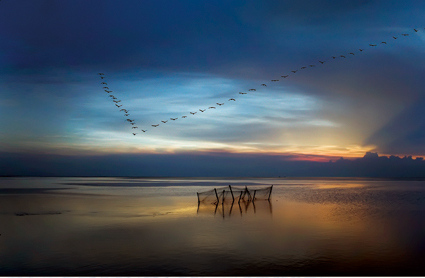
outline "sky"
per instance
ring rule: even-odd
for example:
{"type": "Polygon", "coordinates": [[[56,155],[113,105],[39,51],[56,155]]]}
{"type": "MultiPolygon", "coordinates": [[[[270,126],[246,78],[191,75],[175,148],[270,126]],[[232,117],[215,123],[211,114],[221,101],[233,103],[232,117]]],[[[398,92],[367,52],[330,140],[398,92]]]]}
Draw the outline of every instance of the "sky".
{"type": "MultiPolygon", "coordinates": [[[[349,1],[310,0],[290,1],[254,1],[90,0],[1,0],[0,5],[0,139],[1,175],[106,175],[112,172],[116,175],[212,175],[285,175],[285,171],[266,170],[282,162],[288,170],[301,162],[326,162],[342,158],[360,161],[366,153],[378,153],[382,156],[410,156],[414,158],[425,156],[425,81],[423,77],[425,61],[425,3],[421,1],[349,1]],[[235,170],[231,165],[246,165],[235,170]]],[[[296,175],[313,175],[305,166],[297,166],[296,175]]],[[[327,175],[342,175],[336,170],[327,175]]]]}

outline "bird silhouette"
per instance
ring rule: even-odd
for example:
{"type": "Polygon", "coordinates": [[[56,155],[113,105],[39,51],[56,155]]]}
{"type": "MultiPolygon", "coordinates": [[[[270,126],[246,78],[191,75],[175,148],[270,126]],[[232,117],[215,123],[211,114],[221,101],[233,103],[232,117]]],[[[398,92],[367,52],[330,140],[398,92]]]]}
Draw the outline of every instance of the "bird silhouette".
{"type": "Polygon", "coordinates": [[[309,67],[315,67],[315,65],[309,65],[309,67]]]}
{"type": "Polygon", "coordinates": [[[348,54],[354,55],[356,55],[352,52],[351,52],[348,54]]]}
{"type": "Polygon", "coordinates": [[[271,82],[276,82],[280,80],[273,79],[275,80],[271,80],[271,82]]]}
{"type": "Polygon", "coordinates": [[[324,64],[326,62],[324,61],[318,61],[322,64],[324,64]]]}
{"type": "Polygon", "coordinates": [[[284,75],[280,77],[286,78],[290,75],[284,75]]]}
{"type": "Polygon", "coordinates": [[[388,44],[384,41],[382,42],[380,43],[382,44],[388,44]]]}
{"type": "Polygon", "coordinates": [[[239,94],[243,95],[248,93],[239,92],[239,94]]]}
{"type": "Polygon", "coordinates": [[[418,32],[418,29],[412,29],[416,32],[418,32]]]}
{"type": "Polygon", "coordinates": [[[304,66],[299,69],[305,69],[307,67],[304,66]]]}
{"type": "Polygon", "coordinates": [[[216,109],[216,107],[210,107],[207,109],[216,109]]]}
{"type": "Polygon", "coordinates": [[[293,73],[296,73],[298,71],[296,70],[292,70],[293,73]]]}
{"type": "Polygon", "coordinates": [[[151,126],[155,127],[158,127],[160,125],[158,124],[154,125],[151,126]]]}
{"type": "Polygon", "coordinates": [[[105,82],[101,82],[101,84],[107,85],[107,83],[105,82]]]}
{"type": "Polygon", "coordinates": [[[135,136],[137,133],[131,133],[135,136]]]}
{"type": "Polygon", "coordinates": [[[267,87],[267,85],[265,84],[261,84],[261,86],[263,86],[267,87]]]}
{"type": "Polygon", "coordinates": [[[200,112],[202,112],[206,111],[206,109],[202,110],[203,109],[199,109],[200,112]]]}
{"type": "Polygon", "coordinates": [[[124,114],[124,116],[129,116],[129,114],[124,114]]]}
{"type": "Polygon", "coordinates": [[[98,75],[104,75],[104,73],[98,73],[98,75]]]}
{"type": "Polygon", "coordinates": [[[409,36],[409,34],[401,34],[404,36],[409,36]]]}
{"type": "Polygon", "coordinates": [[[187,118],[187,116],[182,116],[182,118],[187,118]]]}
{"type": "Polygon", "coordinates": [[[131,128],[133,129],[137,129],[139,127],[136,126],[134,127],[131,128]]]}
{"type": "Polygon", "coordinates": [[[190,114],[194,115],[198,112],[190,112],[190,114]]]}
{"type": "Polygon", "coordinates": [[[224,103],[215,103],[220,106],[224,105],[224,103]]]}
{"type": "Polygon", "coordinates": [[[165,123],[169,122],[166,120],[164,121],[160,121],[164,123],[165,123]]]}
{"type": "Polygon", "coordinates": [[[397,37],[393,36],[393,39],[397,39],[397,37]]]}
{"type": "Polygon", "coordinates": [[[234,98],[230,98],[229,101],[235,101],[235,99],[234,98]]]}
{"type": "Polygon", "coordinates": [[[118,108],[122,106],[122,105],[115,104],[118,108]]]}
{"type": "Polygon", "coordinates": [[[369,44],[369,46],[373,46],[371,47],[378,46],[375,44],[369,44]]]}
{"type": "Polygon", "coordinates": [[[141,130],[142,132],[146,132],[148,130],[141,130]]]}
{"type": "Polygon", "coordinates": [[[347,58],[343,55],[340,55],[340,57],[345,58],[347,58]]]}
{"type": "Polygon", "coordinates": [[[256,89],[249,89],[249,91],[256,91],[256,89]]]}
{"type": "Polygon", "coordinates": [[[361,52],[365,49],[359,49],[360,53],[361,52]]]}

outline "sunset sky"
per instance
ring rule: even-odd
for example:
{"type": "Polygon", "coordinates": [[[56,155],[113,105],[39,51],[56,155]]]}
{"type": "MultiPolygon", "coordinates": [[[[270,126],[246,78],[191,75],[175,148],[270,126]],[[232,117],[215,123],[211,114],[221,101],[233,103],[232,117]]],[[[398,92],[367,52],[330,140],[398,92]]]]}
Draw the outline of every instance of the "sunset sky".
{"type": "MultiPolygon", "coordinates": [[[[9,168],[0,174],[18,173],[32,163],[34,157],[39,157],[41,164],[49,162],[49,156],[61,156],[61,162],[72,161],[74,167],[87,157],[116,156],[130,164],[128,157],[143,157],[164,162],[170,168],[170,158],[176,166],[195,155],[202,155],[211,166],[216,155],[231,156],[234,162],[277,157],[287,161],[327,161],[340,158],[358,158],[370,151],[385,155],[425,157],[425,18],[425,1],[260,1],[84,0],[1,0],[0,6],[0,155],[9,168]],[[103,88],[103,80],[123,107],[118,108],[103,88]],[[138,129],[133,129],[126,118],[134,120],[138,129]],[[124,117],[123,108],[129,111],[130,116],[124,117]],[[100,79],[99,72],[104,73],[105,79],[100,79]]],[[[141,175],[157,174],[156,170],[140,172],[141,175]]],[[[217,164],[212,167],[219,175],[221,167],[217,164]]]]}

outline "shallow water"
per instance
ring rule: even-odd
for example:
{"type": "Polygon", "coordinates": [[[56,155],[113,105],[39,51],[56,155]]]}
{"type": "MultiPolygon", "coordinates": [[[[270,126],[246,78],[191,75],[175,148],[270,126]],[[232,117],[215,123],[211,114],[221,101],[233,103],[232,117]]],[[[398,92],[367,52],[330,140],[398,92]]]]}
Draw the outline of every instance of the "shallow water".
{"type": "Polygon", "coordinates": [[[75,275],[151,276],[190,275],[200,276],[209,275],[249,276],[272,275],[286,276],[373,275],[425,275],[422,264],[425,259],[425,181],[413,181],[350,179],[207,179],[192,178],[188,179],[86,178],[0,178],[0,275],[75,275]],[[198,206],[196,192],[228,185],[274,186],[271,202],[264,201],[218,204],[203,203],[198,206]]]}

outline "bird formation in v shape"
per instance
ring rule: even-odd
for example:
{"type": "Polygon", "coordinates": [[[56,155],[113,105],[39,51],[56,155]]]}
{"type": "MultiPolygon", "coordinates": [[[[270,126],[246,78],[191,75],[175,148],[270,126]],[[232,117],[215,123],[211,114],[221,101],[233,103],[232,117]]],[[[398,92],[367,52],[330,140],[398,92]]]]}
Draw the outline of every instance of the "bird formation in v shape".
{"type": "MultiPolygon", "coordinates": [[[[121,111],[126,118],[125,121],[131,125],[132,135],[136,136],[138,134],[138,130],[144,133],[149,129],[140,129],[133,118],[131,120],[129,110],[125,109],[121,101],[115,96],[105,80],[105,73],[97,73],[102,80],[100,84],[102,85],[104,90],[112,100],[117,108],[121,111]]],[[[270,82],[279,82],[295,74],[308,68],[312,68],[319,66],[336,59],[344,59],[350,56],[355,56],[355,55],[363,52],[366,48],[360,48],[356,51],[355,51],[340,55],[332,56],[326,59],[320,60],[314,63],[294,69],[287,73],[282,75],[277,79],[271,79],[270,82]]],[[[198,112],[203,113],[210,109],[215,109],[223,106],[226,102],[217,102],[211,106],[203,109],[199,109],[195,111],[191,111],[186,115],[178,116],[163,120],[158,123],[150,125],[151,127],[156,128],[160,126],[165,124],[170,121],[175,121],[179,119],[184,119],[188,118],[188,115],[193,116],[197,114],[198,112]]],[[[244,91],[238,93],[238,96],[241,97],[250,93],[256,92],[257,88],[251,88],[244,91]]],[[[395,41],[399,38],[408,37],[411,33],[402,33],[402,34],[393,36],[389,39],[395,41]]],[[[378,43],[370,43],[368,46],[369,48],[376,47],[379,45],[387,45],[388,41],[382,41],[378,43]]],[[[233,97],[228,99],[228,103],[236,102],[237,97],[233,97]]],[[[420,31],[420,29],[414,28],[411,32],[416,33],[420,31]]],[[[258,85],[261,87],[267,87],[267,83],[263,83],[258,85]]]]}

